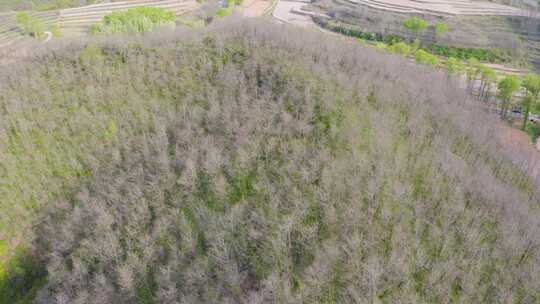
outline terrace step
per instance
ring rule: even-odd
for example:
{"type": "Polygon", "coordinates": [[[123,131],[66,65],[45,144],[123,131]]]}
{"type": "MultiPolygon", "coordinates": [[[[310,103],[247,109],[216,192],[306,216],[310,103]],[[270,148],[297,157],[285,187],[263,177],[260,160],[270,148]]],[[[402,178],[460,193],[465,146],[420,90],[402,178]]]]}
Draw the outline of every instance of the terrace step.
{"type": "Polygon", "coordinates": [[[158,2],[158,0],[132,0],[130,1],[122,1],[103,3],[85,6],[81,7],[62,9],[61,11],[67,13],[80,11],[97,9],[105,7],[113,7],[125,5],[143,3],[154,2],[158,2]]]}
{"type": "MultiPolygon", "coordinates": [[[[61,21],[74,20],[82,18],[90,18],[94,17],[97,18],[101,18],[106,15],[107,15],[116,11],[120,11],[129,9],[129,7],[124,7],[114,10],[101,11],[97,12],[96,11],[81,13],[66,15],[62,15],[61,21]]],[[[181,8],[192,5],[193,3],[192,1],[188,2],[178,2],[170,4],[155,6],[165,9],[174,10],[177,8],[181,8]]]]}
{"type": "MultiPolygon", "coordinates": [[[[102,15],[81,17],[74,19],[61,20],[58,24],[62,27],[70,27],[78,25],[90,25],[101,22],[106,14],[102,15]]],[[[180,15],[192,9],[197,7],[194,5],[182,5],[175,8],[171,10],[177,15],[180,15]]]]}
{"type": "Polygon", "coordinates": [[[105,5],[103,4],[95,6],[89,6],[78,8],[77,10],[67,9],[60,11],[61,16],[80,13],[90,12],[111,11],[143,6],[155,6],[159,7],[164,5],[185,2],[178,0],[166,0],[162,1],[150,0],[143,0],[141,1],[119,2],[114,2],[114,5],[105,5]]]}
{"type": "Polygon", "coordinates": [[[364,5],[371,8],[401,13],[409,13],[407,14],[415,13],[419,13],[421,12],[413,9],[403,9],[390,6],[381,5],[368,0],[354,1],[356,0],[344,0],[346,1],[356,5],[364,5]]]}

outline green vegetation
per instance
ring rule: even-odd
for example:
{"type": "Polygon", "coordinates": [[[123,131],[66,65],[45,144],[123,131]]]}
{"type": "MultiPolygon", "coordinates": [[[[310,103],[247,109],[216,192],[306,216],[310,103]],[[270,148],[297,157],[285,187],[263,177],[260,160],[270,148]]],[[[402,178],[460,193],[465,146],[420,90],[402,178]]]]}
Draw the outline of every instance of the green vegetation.
{"type": "MultiPolygon", "coordinates": [[[[46,272],[43,266],[38,263],[35,259],[24,250],[18,248],[14,255],[8,263],[0,263],[0,303],[5,304],[11,303],[22,304],[31,303],[37,292],[46,282],[46,272]]],[[[0,257],[5,256],[7,249],[3,250],[3,242],[0,240],[0,257]]]]}
{"type": "Polygon", "coordinates": [[[454,58],[448,58],[444,63],[445,66],[449,74],[461,74],[466,71],[466,65],[461,61],[454,58]]]}
{"type": "Polygon", "coordinates": [[[404,28],[410,32],[414,37],[418,38],[421,32],[425,31],[428,27],[428,23],[424,20],[420,18],[416,17],[412,17],[412,18],[406,20],[403,24],[404,28]]]}
{"type": "Polygon", "coordinates": [[[521,83],[519,78],[511,75],[512,76],[507,76],[500,81],[497,86],[499,98],[500,98],[502,102],[501,107],[501,118],[506,118],[507,114],[511,100],[514,94],[520,89],[521,83]]]}
{"type": "Polygon", "coordinates": [[[151,7],[138,7],[129,9],[123,12],[115,12],[104,17],[102,23],[93,27],[90,32],[93,34],[130,33],[139,33],[148,32],[160,27],[167,26],[174,27],[176,18],[175,13],[161,8],[151,7]]]}
{"type": "Polygon", "coordinates": [[[510,298],[533,304],[540,290],[539,239],[537,231],[539,215],[537,184],[518,167],[525,157],[500,144],[491,136],[498,127],[482,109],[462,107],[466,94],[439,72],[422,71],[397,56],[392,57],[327,36],[259,21],[224,23],[219,31],[202,29],[188,35],[164,34],[157,40],[128,39],[73,44],[0,73],[0,235],[27,250],[8,250],[0,243],[1,260],[11,257],[0,278],[0,299],[13,303],[35,300],[36,304],[83,303],[365,303],[443,303],[450,299],[458,303],[505,303],[510,298]]]}
{"type": "Polygon", "coordinates": [[[523,112],[524,118],[522,128],[525,131],[531,109],[536,107],[538,103],[538,96],[540,93],[540,75],[533,74],[529,74],[523,79],[522,84],[523,88],[526,90],[527,94],[526,98],[524,99],[523,106],[523,112]]]}
{"type": "Polygon", "coordinates": [[[29,35],[38,39],[42,38],[44,30],[44,25],[43,21],[38,18],[32,17],[24,12],[20,12],[16,14],[16,21],[18,25],[25,35],[29,35]]]}
{"type": "Polygon", "coordinates": [[[415,61],[419,63],[433,66],[437,66],[439,63],[439,59],[435,56],[421,49],[417,51],[416,51],[414,57],[415,55],[415,61]]]}
{"type": "Polygon", "coordinates": [[[190,28],[199,29],[197,28],[202,28],[206,25],[204,20],[202,19],[194,19],[182,18],[178,18],[177,21],[178,23],[190,28]]]}
{"type": "Polygon", "coordinates": [[[488,62],[493,63],[503,63],[512,61],[512,55],[508,52],[504,52],[498,49],[492,48],[488,49],[474,48],[463,48],[432,44],[430,44],[425,46],[425,49],[432,54],[447,57],[449,58],[452,57],[457,59],[466,60],[474,58],[480,61],[488,62]]]}
{"type": "Polygon", "coordinates": [[[388,47],[388,51],[393,52],[391,53],[399,54],[406,57],[410,55],[412,51],[412,50],[411,46],[403,42],[399,42],[388,47]]]}
{"type": "Polygon", "coordinates": [[[63,32],[62,32],[60,27],[57,23],[50,28],[50,32],[51,32],[54,38],[59,38],[63,37],[63,32]]]}
{"type": "Polygon", "coordinates": [[[440,23],[436,23],[434,27],[435,31],[436,38],[437,37],[441,37],[445,35],[448,32],[449,28],[447,24],[442,22],[438,22],[440,23]]]}
{"type": "MultiPolygon", "coordinates": [[[[434,55],[463,60],[475,59],[481,61],[493,63],[504,63],[513,61],[510,51],[504,51],[494,48],[485,49],[481,48],[465,48],[442,45],[434,44],[426,44],[422,46],[423,50],[434,55]]],[[[314,21],[320,26],[331,31],[345,35],[362,39],[366,41],[377,42],[381,42],[390,45],[402,42],[406,42],[404,38],[394,35],[385,35],[378,33],[365,32],[342,25],[322,18],[314,18],[314,21]]]]}
{"type": "Polygon", "coordinates": [[[527,121],[525,130],[527,134],[528,134],[531,141],[531,143],[536,143],[538,139],[540,136],[540,128],[536,123],[530,122],[528,122],[527,121]]]}
{"type": "Polygon", "coordinates": [[[538,103],[532,105],[531,108],[531,113],[535,114],[536,115],[540,115],[540,102],[536,102],[538,103]]]}
{"type": "MultiPolygon", "coordinates": [[[[486,101],[491,97],[492,87],[494,86],[498,86],[497,81],[497,76],[496,72],[492,69],[482,64],[477,63],[470,68],[475,69],[475,77],[480,76],[480,84],[479,91],[477,97],[479,99],[486,101]]],[[[501,83],[504,86],[510,86],[502,90],[502,95],[498,96],[501,97],[506,98],[507,90],[512,88],[515,86],[514,81],[518,80],[515,76],[501,83]]],[[[509,102],[513,95],[518,89],[511,91],[509,102]]],[[[472,80],[473,82],[476,78],[472,80]]],[[[518,86],[519,89],[519,83],[518,86]]]]}
{"type": "Polygon", "coordinates": [[[222,18],[231,15],[237,5],[241,5],[241,0],[226,0],[227,2],[227,7],[220,8],[216,13],[216,16],[220,18],[222,18]]]}

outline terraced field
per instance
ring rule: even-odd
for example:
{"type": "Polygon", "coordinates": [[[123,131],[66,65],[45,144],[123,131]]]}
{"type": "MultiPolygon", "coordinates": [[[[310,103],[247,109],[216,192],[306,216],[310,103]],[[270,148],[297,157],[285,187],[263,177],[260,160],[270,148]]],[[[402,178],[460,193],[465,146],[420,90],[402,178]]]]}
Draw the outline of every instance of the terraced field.
{"type": "Polygon", "coordinates": [[[514,16],[527,16],[529,13],[518,8],[489,2],[485,2],[462,0],[425,0],[421,1],[411,0],[347,0],[353,3],[364,5],[378,9],[401,13],[426,14],[441,16],[464,15],[491,15],[514,16]]]}
{"type": "MultiPolygon", "coordinates": [[[[408,38],[411,34],[403,27],[403,23],[412,16],[418,16],[427,21],[430,26],[417,36],[426,44],[438,44],[466,48],[495,48],[512,53],[513,64],[522,66],[529,62],[536,71],[540,71],[540,19],[538,15],[525,10],[521,11],[517,8],[511,8],[516,14],[502,15],[500,11],[495,12],[485,11],[483,15],[474,15],[472,10],[459,15],[437,13],[425,10],[421,11],[412,8],[397,10],[365,5],[359,0],[318,0],[304,7],[308,10],[329,15],[333,22],[358,31],[378,33],[385,35],[395,35],[408,38]],[[443,35],[437,36],[433,25],[442,22],[447,23],[449,30],[443,35]]],[[[474,5],[501,6],[493,3],[476,2],[474,5]]],[[[451,1],[455,4],[462,0],[451,1]]],[[[377,1],[388,1],[386,0],[373,0],[377,1]]]]}
{"type": "MultiPolygon", "coordinates": [[[[128,1],[113,2],[47,12],[29,12],[29,15],[40,19],[44,22],[46,30],[55,24],[59,25],[61,32],[67,37],[86,35],[92,25],[100,22],[104,16],[115,11],[120,11],[135,7],[144,6],[149,6],[158,7],[174,11],[178,17],[179,16],[198,9],[199,5],[195,0],[132,0],[128,1]]],[[[15,12],[0,13],[0,49],[13,45],[26,39],[18,27],[15,21],[15,12]]]]}
{"type": "MultiPolygon", "coordinates": [[[[15,13],[13,12],[0,13],[0,48],[6,47],[24,39],[25,38],[23,34],[17,26],[15,19],[15,13]]],[[[59,18],[59,12],[30,12],[29,15],[35,18],[38,18],[43,21],[46,29],[58,22],[59,18]]]]}
{"type": "Polygon", "coordinates": [[[104,16],[115,11],[120,11],[135,7],[144,6],[149,6],[158,7],[174,11],[177,15],[177,16],[185,14],[198,8],[199,4],[193,0],[134,0],[132,1],[127,1],[107,3],[87,6],[62,10],[60,11],[59,24],[61,29],[66,35],[71,36],[85,35],[91,26],[100,22],[104,16]]]}

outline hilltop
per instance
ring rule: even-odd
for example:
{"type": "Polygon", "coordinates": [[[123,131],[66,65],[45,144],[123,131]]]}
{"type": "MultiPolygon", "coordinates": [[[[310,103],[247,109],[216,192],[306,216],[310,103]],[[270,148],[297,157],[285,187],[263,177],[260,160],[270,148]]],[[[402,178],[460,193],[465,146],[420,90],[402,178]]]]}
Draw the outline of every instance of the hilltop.
{"type": "Polygon", "coordinates": [[[533,303],[540,300],[540,183],[526,173],[525,157],[496,139],[501,123],[471,99],[451,75],[335,37],[256,20],[239,22],[223,21],[201,30],[152,33],[148,36],[104,38],[54,43],[27,60],[0,71],[0,237],[27,249],[10,255],[17,267],[7,266],[0,278],[0,302],[11,303],[21,300],[49,303],[418,303],[422,302],[533,303]]]}

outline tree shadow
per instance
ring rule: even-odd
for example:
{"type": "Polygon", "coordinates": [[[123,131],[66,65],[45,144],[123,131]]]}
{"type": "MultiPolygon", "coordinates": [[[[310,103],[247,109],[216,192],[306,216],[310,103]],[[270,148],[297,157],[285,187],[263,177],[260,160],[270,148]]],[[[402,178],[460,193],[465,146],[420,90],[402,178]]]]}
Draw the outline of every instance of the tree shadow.
{"type": "Polygon", "coordinates": [[[28,250],[21,247],[16,249],[15,255],[5,262],[0,262],[0,304],[15,304],[31,303],[39,289],[46,283],[47,277],[47,272],[43,263],[34,255],[28,250]]]}

